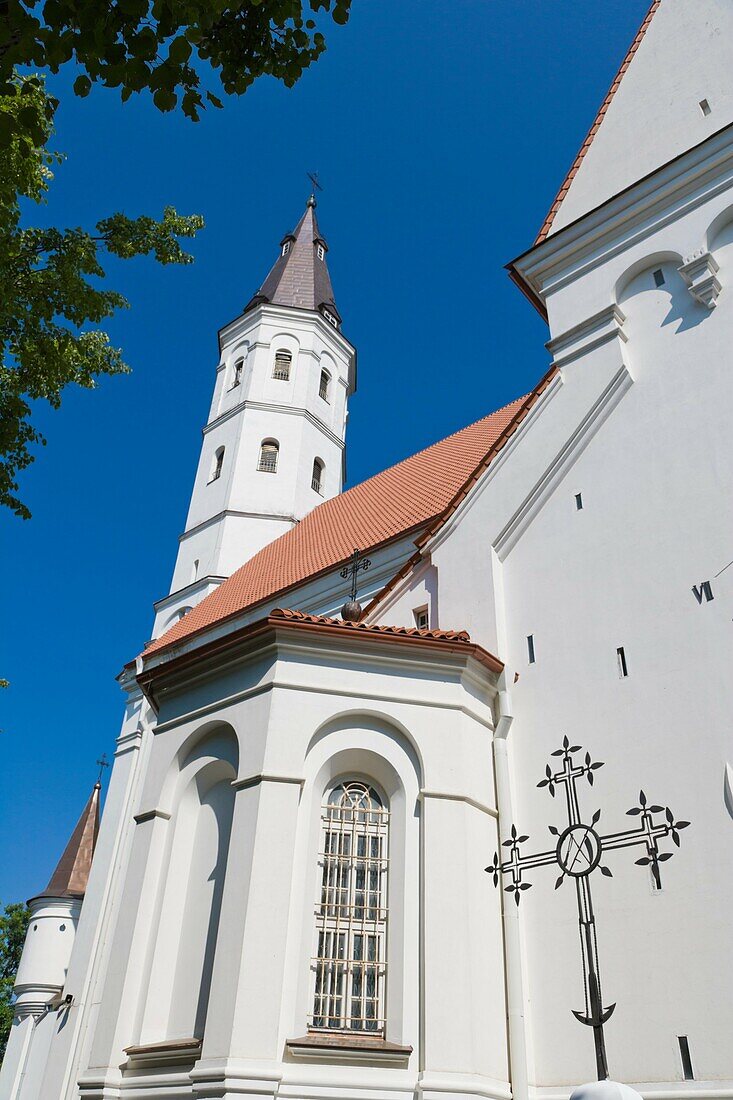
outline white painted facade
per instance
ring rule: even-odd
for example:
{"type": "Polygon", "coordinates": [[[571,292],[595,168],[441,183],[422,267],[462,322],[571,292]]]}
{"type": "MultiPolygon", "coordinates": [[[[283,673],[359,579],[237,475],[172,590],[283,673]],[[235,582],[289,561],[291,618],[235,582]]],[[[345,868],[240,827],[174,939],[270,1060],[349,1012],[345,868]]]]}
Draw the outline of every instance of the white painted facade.
{"type": "MultiPolygon", "coordinates": [[[[457,508],[421,547],[421,559],[403,579],[389,585],[417,548],[412,537],[375,549],[361,594],[372,624],[412,627],[416,610],[427,606],[431,629],[463,630],[505,664],[503,674],[450,647],[343,633],[339,638],[283,624],[254,629],[277,599],[143,661],[121,678],[129,699],[97,851],[64,990],[74,995],[70,1007],[50,1016],[56,1030],[33,1064],[43,1083],[36,1094],[0,1076],[2,1100],[167,1100],[264,1096],[301,1100],[486,1097],[495,1100],[560,1100],[595,1073],[591,1031],[573,1018],[584,997],[574,886],[549,865],[532,869],[519,907],[483,870],[515,824],[532,852],[555,846],[547,825],[564,828],[565,803],[536,786],[565,735],[605,764],[579,792],[585,820],[600,808],[602,833],[629,828],[640,790],[691,823],[677,848],[666,839],[659,891],[635,846],[604,855],[613,877],[592,874],[604,1004],[618,1003],[605,1029],[611,1075],[652,1100],[728,1100],[733,1094],[733,937],[730,872],[733,861],[731,626],[733,615],[733,438],[729,429],[733,394],[733,66],[721,69],[712,50],[709,102],[732,105],[704,140],[684,135],[685,147],[650,167],[627,156],[627,190],[613,199],[601,189],[592,209],[558,222],[548,239],[514,262],[518,277],[547,308],[553,369],[526,418],[457,508]],[[321,807],[335,781],[358,777],[382,792],[391,813],[385,1048],[357,1051],[303,1045],[312,1009],[321,807]],[[694,1078],[686,1080],[679,1041],[688,1039],[694,1078]]],[[[225,374],[249,324],[261,326],[263,374],[281,334],[266,305],[235,323],[225,349],[188,526],[193,531],[205,514],[205,472],[217,445],[231,449],[242,510],[263,514],[243,424],[265,433],[263,411],[229,396],[225,374]]],[[[717,19],[722,35],[731,9],[717,0],[664,0],[625,78],[647,104],[644,68],[671,64],[685,38],[694,67],[717,19]]],[[[328,428],[342,439],[350,360],[339,333],[306,316],[318,356],[333,355],[344,401],[328,428]]],[[[333,616],[344,596],[337,569],[287,594],[288,607],[333,616]]],[[[262,518],[221,526],[223,547],[258,539],[262,518]]],[[[267,409],[300,426],[292,446],[310,454],[310,418],[267,409]]],[[[296,476],[286,483],[292,515],[309,501],[296,476]]],[[[615,149],[601,127],[596,138],[598,164],[615,149]]],[[[183,540],[174,588],[186,579],[183,540]]],[[[306,389],[292,405],[313,409],[306,389]]]]}

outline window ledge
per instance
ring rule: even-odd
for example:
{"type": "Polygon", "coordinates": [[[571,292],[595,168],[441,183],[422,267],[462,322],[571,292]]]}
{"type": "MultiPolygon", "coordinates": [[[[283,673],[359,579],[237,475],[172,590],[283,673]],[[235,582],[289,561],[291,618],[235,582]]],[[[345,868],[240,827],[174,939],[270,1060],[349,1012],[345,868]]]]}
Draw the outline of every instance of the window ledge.
{"type": "Polygon", "coordinates": [[[130,1060],[154,1062],[166,1062],[179,1059],[184,1060],[198,1059],[201,1052],[201,1040],[196,1038],[182,1038],[184,1039],[167,1040],[153,1043],[131,1046],[123,1049],[130,1060]]]}
{"type": "Polygon", "coordinates": [[[373,1036],[330,1034],[313,1032],[299,1038],[288,1040],[286,1046],[290,1053],[302,1058],[348,1061],[377,1058],[380,1062],[405,1063],[413,1052],[412,1046],[404,1046],[373,1036]]]}

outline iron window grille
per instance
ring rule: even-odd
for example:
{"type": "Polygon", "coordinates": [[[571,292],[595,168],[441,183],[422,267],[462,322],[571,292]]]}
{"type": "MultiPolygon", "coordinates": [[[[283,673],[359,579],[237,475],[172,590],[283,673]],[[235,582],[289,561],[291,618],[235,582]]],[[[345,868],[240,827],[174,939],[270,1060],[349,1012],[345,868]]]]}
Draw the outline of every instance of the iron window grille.
{"type": "Polygon", "coordinates": [[[385,1010],[389,812],[374,789],[361,781],[349,780],[337,785],[330,794],[323,813],[323,846],[319,860],[322,871],[319,903],[316,910],[317,953],[312,960],[314,979],[313,1011],[308,1022],[309,1028],[345,1032],[360,1032],[384,1036],[385,1010]]]}
{"type": "Polygon", "coordinates": [[[264,444],[261,448],[260,456],[258,466],[258,472],[276,473],[277,467],[279,448],[274,444],[264,444]]]}
{"type": "Polygon", "coordinates": [[[292,356],[287,352],[277,352],[275,358],[275,362],[273,372],[273,378],[280,380],[288,381],[290,377],[290,371],[292,356]]]}

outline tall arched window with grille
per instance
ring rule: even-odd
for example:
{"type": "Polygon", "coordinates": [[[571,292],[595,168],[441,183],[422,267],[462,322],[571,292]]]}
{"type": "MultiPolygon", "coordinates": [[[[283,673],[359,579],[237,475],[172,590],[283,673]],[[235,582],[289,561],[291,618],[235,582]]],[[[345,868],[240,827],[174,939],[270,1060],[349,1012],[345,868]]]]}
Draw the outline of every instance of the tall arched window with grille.
{"type": "Polygon", "coordinates": [[[312,1029],[385,1035],[385,1015],[389,810],[373,787],[358,778],[339,782],[329,793],[323,809],[320,858],[320,897],[316,912],[316,952],[312,967],[315,975],[313,1011],[308,1023],[312,1029]]]}

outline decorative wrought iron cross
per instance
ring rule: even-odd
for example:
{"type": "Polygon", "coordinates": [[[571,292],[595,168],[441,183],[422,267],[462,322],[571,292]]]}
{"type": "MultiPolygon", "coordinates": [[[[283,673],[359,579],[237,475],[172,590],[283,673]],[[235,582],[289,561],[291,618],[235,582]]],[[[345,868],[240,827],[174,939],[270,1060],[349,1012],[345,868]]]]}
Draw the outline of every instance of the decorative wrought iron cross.
{"type": "Polygon", "coordinates": [[[316,190],[322,191],[323,188],[319,181],[319,173],[317,172],[312,173],[308,172],[306,174],[310,181],[313,187],[313,194],[315,195],[316,190]]]}
{"type": "Polygon", "coordinates": [[[554,885],[557,890],[569,876],[575,882],[584,978],[585,1012],[572,1010],[578,1021],[593,1028],[598,1079],[603,1080],[609,1077],[603,1027],[615,1009],[615,1003],[604,1008],[601,989],[595,921],[589,876],[597,867],[604,876],[613,877],[610,868],[600,862],[604,853],[615,849],[643,845],[647,853],[635,861],[639,865],[649,867],[657,888],[661,886],[660,863],[670,859],[674,852],[659,852],[659,841],[669,836],[677,847],[680,843],[679,832],[691,823],[676,820],[668,807],[649,803],[643,790],[639,793],[639,804],[628,810],[627,814],[640,819],[637,827],[604,835],[595,830],[602,813],[599,809],[593,814],[590,825],[582,822],[576,783],[584,777],[593,786],[595,772],[604,762],[593,761],[587,751],[582,764],[574,762],[573,754],[580,752],[582,746],[570,744],[565,736],[562,747],[551,754],[562,759],[557,772],[548,764],[538,787],[546,787],[553,798],[559,789],[565,793],[568,825],[562,832],[550,824],[549,831],[557,840],[555,848],[535,855],[521,855],[520,848],[530,837],[518,834],[515,825],[501,846],[508,849],[507,858],[501,862],[498,851],[486,871],[493,875],[494,886],[499,886],[500,874],[511,879],[504,890],[513,894],[517,906],[523,892],[532,887],[522,876],[530,869],[557,863],[561,872],[554,885]]]}
{"type": "Polygon", "coordinates": [[[104,769],[110,766],[107,760],[106,756],[107,755],[103,753],[101,758],[96,761],[96,763],[99,767],[99,773],[97,783],[101,783],[103,772],[104,769]]]}
{"type": "Polygon", "coordinates": [[[354,548],[350,564],[344,567],[340,572],[340,576],[345,579],[351,578],[350,600],[356,601],[357,593],[357,584],[358,576],[360,571],[366,572],[372,564],[369,558],[361,558],[359,549],[354,548]]]}

